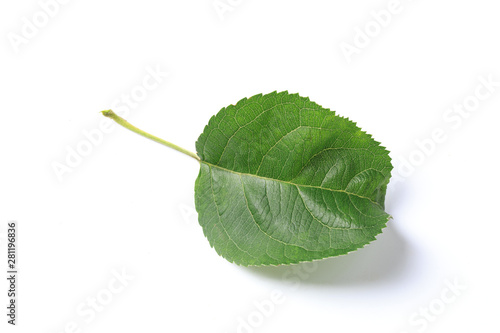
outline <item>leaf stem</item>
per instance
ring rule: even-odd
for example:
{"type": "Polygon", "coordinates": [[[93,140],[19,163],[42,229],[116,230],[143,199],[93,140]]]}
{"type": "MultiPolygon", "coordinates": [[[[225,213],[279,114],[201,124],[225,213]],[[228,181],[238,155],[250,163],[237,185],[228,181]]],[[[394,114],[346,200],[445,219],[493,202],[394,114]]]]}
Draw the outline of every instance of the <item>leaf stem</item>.
{"type": "Polygon", "coordinates": [[[115,122],[129,130],[149,139],[171,148],[176,150],[189,156],[200,162],[200,158],[194,153],[176,145],[148,133],[134,126],[116,114],[111,110],[106,110],[101,112],[103,115],[114,120],[115,122]]]}

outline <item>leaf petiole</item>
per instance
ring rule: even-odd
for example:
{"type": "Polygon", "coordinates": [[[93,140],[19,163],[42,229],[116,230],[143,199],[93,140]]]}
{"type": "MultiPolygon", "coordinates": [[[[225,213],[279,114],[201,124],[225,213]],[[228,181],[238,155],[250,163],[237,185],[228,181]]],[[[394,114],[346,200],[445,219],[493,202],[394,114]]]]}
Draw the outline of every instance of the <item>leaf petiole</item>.
{"type": "Polygon", "coordinates": [[[181,147],[169,142],[150,134],[134,126],[124,119],[119,116],[111,110],[105,110],[101,111],[103,115],[114,120],[115,122],[129,130],[149,139],[166,146],[176,150],[189,156],[200,162],[200,158],[196,154],[181,147]]]}

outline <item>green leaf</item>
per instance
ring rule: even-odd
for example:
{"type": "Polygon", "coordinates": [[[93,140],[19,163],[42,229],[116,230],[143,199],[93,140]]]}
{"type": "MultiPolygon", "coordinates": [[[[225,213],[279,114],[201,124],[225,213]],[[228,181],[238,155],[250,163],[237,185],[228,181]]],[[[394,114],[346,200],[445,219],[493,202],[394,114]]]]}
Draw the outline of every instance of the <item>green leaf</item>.
{"type": "Polygon", "coordinates": [[[256,95],[223,109],[211,119],[196,143],[197,154],[148,133],[132,125],[111,110],[102,111],[103,115],[112,119],[124,127],[147,138],[183,153],[200,162],[200,172],[195,185],[195,201],[201,226],[212,247],[228,261],[241,265],[268,265],[291,264],[345,254],[364,246],[376,238],[391,217],[384,211],[384,199],[392,168],[388,151],[350,121],[296,94],[274,92],[267,95],[256,95]]]}
{"type": "Polygon", "coordinates": [[[349,120],[296,94],[275,93],[256,95],[223,109],[211,119],[196,143],[197,154],[200,158],[200,171],[195,186],[195,202],[200,224],[211,246],[228,261],[241,265],[275,265],[296,263],[345,254],[361,247],[374,240],[391,217],[384,210],[384,198],[392,167],[388,151],[349,120]]]}

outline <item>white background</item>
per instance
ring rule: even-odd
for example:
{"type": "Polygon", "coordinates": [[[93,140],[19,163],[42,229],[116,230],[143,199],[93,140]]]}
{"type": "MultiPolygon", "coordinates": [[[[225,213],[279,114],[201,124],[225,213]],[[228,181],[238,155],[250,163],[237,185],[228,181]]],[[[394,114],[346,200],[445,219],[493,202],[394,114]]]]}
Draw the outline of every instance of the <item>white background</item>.
{"type": "Polygon", "coordinates": [[[480,78],[500,81],[499,9],[495,1],[400,1],[398,12],[381,28],[370,13],[390,8],[389,1],[229,1],[231,10],[219,15],[212,0],[176,1],[69,1],[61,5],[45,23],[40,2],[24,0],[0,4],[0,113],[0,240],[2,271],[6,271],[5,232],[8,220],[19,221],[19,268],[18,327],[6,325],[7,284],[4,278],[0,284],[1,332],[262,332],[499,332],[498,248],[498,137],[500,85],[487,90],[480,78]],[[128,120],[139,127],[190,150],[210,117],[223,107],[255,94],[286,90],[296,92],[357,122],[390,150],[399,182],[390,183],[385,208],[394,218],[374,243],[349,255],[291,268],[245,268],[228,263],[211,249],[203,235],[194,210],[194,183],[199,168],[195,160],[115,126],[98,141],[103,109],[121,106],[124,94],[139,93],[149,69],[170,73],[128,113],[128,120]],[[66,164],[69,150],[85,147],[91,151],[58,177],[55,166],[66,164]],[[472,111],[462,116],[447,110],[468,100],[472,111]],[[113,276],[124,270],[131,279],[121,285],[113,276]],[[358,52],[347,58],[341,48],[350,43],[358,52]],[[445,139],[429,144],[432,133],[441,129],[445,139]],[[367,27],[373,29],[367,43],[358,33],[367,27]],[[275,293],[282,293],[279,304],[268,305],[275,293]],[[34,20],[40,27],[34,32],[25,26],[34,20]],[[94,133],[94,144],[88,145],[85,132],[94,133]],[[484,98],[474,105],[476,88],[484,98]],[[416,142],[427,142],[426,156],[416,142]],[[465,289],[449,290],[455,282],[465,289]],[[95,310],[88,303],[97,297],[95,310]],[[428,320],[420,311],[429,311],[428,320]]]}

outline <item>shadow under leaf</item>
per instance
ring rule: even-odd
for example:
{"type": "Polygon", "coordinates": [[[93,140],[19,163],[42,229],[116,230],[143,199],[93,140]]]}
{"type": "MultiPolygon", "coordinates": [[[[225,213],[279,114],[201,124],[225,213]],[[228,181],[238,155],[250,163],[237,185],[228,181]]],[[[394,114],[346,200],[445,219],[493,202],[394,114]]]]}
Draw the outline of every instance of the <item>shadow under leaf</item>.
{"type": "Polygon", "coordinates": [[[287,281],[291,277],[302,283],[310,285],[353,285],[388,282],[403,274],[407,264],[408,246],[393,224],[389,222],[387,227],[373,242],[354,252],[345,255],[297,265],[272,267],[251,267],[243,268],[250,272],[267,278],[287,281]]]}

